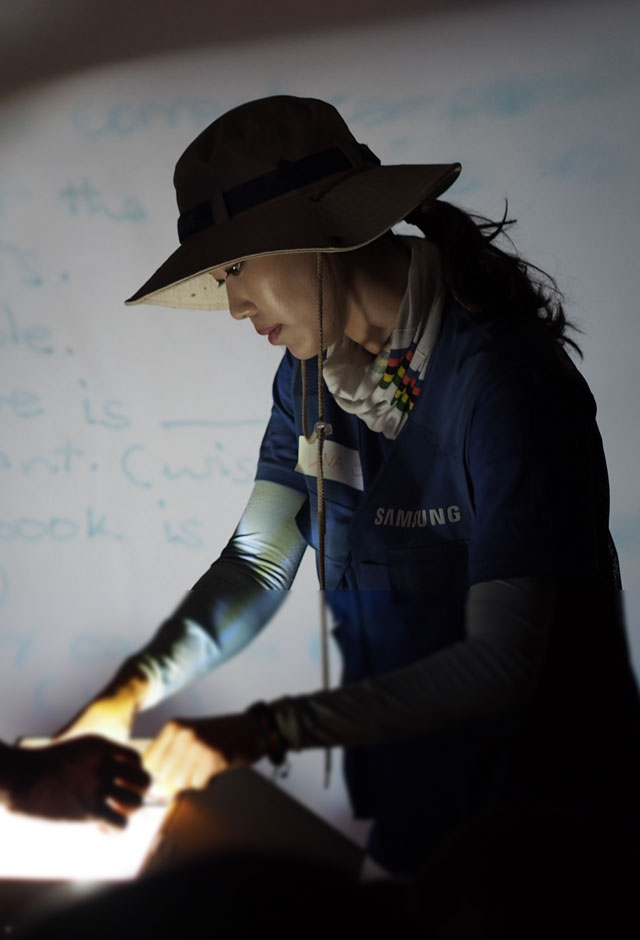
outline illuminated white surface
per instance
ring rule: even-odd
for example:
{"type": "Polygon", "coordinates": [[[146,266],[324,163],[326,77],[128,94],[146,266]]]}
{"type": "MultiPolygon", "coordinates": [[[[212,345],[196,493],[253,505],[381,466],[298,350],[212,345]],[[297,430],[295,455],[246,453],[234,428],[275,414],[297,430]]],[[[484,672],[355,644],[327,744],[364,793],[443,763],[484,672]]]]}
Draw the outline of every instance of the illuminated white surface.
{"type": "Polygon", "coordinates": [[[126,830],[116,831],[98,823],[53,821],[24,816],[0,807],[0,879],[119,880],[131,879],[137,875],[152,845],[167,812],[168,806],[149,805],[144,807],[131,816],[126,830]]]}

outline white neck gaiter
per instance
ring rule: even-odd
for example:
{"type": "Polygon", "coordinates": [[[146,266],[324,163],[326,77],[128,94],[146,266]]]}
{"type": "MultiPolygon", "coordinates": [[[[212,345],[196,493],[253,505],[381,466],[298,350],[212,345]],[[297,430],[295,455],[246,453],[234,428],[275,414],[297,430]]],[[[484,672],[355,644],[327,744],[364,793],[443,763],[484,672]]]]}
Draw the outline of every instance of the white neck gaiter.
{"type": "Polygon", "coordinates": [[[357,415],[373,431],[381,433],[389,439],[395,439],[404,425],[421,391],[432,351],[440,332],[446,289],[442,280],[439,253],[436,245],[420,237],[405,237],[412,253],[407,286],[391,336],[375,359],[362,347],[345,336],[328,349],[324,365],[324,380],[335,401],[346,412],[357,415]]]}

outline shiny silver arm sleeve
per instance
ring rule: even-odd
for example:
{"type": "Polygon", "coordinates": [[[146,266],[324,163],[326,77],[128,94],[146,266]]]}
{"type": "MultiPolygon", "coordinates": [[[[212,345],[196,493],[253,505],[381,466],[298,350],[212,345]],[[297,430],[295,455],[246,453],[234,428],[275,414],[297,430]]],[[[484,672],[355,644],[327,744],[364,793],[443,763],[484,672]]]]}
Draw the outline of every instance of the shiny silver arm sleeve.
{"type": "Polygon", "coordinates": [[[478,583],[470,589],[466,611],[467,639],[400,670],[330,691],[282,699],[271,703],[279,729],[293,749],[335,745],[364,745],[393,741],[450,727],[469,719],[490,715],[524,702],[534,686],[544,660],[555,596],[555,578],[519,578],[478,583]]]}
{"type": "Polygon", "coordinates": [[[235,655],[257,635],[281,605],[292,583],[307,545],[296,526],[295,518],[307,496],[288,487],[268,481],[256,481],[246,508],[232,537],[219,558],[195,585],[168,620],[163,623],[151,641],[129,661],[151,681],[142,708],[150,707],[235,655]]]}

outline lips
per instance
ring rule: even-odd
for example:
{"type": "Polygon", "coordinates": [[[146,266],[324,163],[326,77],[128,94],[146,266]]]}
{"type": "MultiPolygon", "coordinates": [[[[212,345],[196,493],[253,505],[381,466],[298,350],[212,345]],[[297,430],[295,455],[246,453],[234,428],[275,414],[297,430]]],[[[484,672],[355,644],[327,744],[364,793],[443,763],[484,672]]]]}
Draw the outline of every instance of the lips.
{"type": "Polygon", "coordinates": [[[277,324],[279,325],[258,330],[259,335],[266,335],[270,344],[275,345],[277,342],[281,328],[281,324],[277,324]]]}

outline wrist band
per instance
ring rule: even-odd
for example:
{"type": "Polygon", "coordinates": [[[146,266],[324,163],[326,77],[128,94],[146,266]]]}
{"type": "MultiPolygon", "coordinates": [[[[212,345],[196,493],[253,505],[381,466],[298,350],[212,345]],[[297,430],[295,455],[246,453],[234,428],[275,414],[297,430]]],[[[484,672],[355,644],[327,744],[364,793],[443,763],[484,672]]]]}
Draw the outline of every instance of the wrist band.
{"type": "Polygon", "coordinates": [[[264,735],[267,756],[273,765],[277,767],[281,766],[285,761],[287,750],[287,745],[285,740],[278,728],[274,715],[271,709],[263,700],[254,704],[247,709],[247,714],[253,717],[258,723],[264,735]]]}

